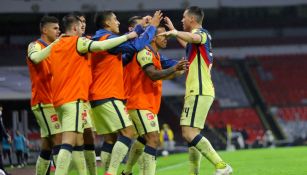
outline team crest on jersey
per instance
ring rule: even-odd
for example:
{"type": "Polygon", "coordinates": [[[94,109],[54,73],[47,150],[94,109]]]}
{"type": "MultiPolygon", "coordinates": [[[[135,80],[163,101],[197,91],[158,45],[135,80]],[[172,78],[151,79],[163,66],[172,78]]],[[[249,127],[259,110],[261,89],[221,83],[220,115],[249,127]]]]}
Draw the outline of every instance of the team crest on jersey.
{"type": "Polygon", "coordinates": [[[148,120],[154,120],[155,116],[153,115],[155,114],[149,113],[146,114],[148,120]]]}
{"type": "Polygon", "coordinates": [[[57,123],[53,126],[57,129],[60,129],[60,125],[61,124],[57,123]]]}
{"type": "Polygon", "coordinates": [[[155,127],[156,126],[156,122],[155,121],[151,121],[150,123],[152,127],[155,127]]]}
{"type": "Polygon", "coordinates": [[[57,122],[58,120],[58,116],[55,114],[51,116],[51,122],[57,122]]]}

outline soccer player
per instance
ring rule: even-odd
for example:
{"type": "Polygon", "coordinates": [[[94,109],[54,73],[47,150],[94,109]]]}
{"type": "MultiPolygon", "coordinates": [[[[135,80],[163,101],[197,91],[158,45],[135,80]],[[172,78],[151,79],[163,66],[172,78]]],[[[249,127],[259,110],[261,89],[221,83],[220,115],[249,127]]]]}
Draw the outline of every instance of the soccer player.
{"type": "MultiPolygon", "coordinates": [[[[94,130],[91,117],[92,117],[91,112],[91,108],[89,102],[85,102],[87,103],[84,103],[85,110],[83,114],[84,122],[84,130],[83,135],[84,143],[84,154],[86,162],[86,165],[90,175],[97,175],[97,167],[96,160],[95,147],[94,142],[95,136],[93,132],[94,130]]],[[[90,39],[90,37],[85,35],[86,27],[86,17],[83,13],[77,12],[72,13],[79,18],[81,22],[82,26],[81,27],[83,35],[84,36],[90,39]]],[[[88,85],[90,88],[91,80],[92,82],[91,73],[91,67],[90,60],[88,61],[89,65],[88,67],[89,69],[89,80],[88,85]]],[[[78,159],[74,159],[74,152],[77,151],[82,151],[83,149],[82,147],[74,147],[73,156],[72,160],[74,161],[78,161],[78,159]]],[[[91,56],[88,52],[87,56],[87,59],[91,59],[90,56],[91,56]]],[[[77,162],[74,164],[78,164],[77,162]]]]}
{"type": "MultiPolygon", "coordinates": [[[[36,65],[28,56],[27,62],[29,69],[31,82],[32,94],[31,102],[32,110],[40,127],[41,139],[41,151],[36,163],[36,175],[45,175],[48,169],[50,162],[51,150],[53,149],[54,160],[56,161],[57,154],[60,147],[61,139],[61,125],[59,119],[53,106],[52,95],[51,87],[52,77],[50,70],[50,59],[48,58],[41,62],[36,65]]],[[[60,33],[59,27],[59,23],[57,18],[52,16],[44,16],[40,22],[40,27],[41,37],[37,40],[31,43],[28,48],[28,55],[40,51],[49,45],[56,40],[60,33]]]]}
{"type": "MultiPolygon", "coordinates": [[[[52,86],[53,94],[53,103],[57,112],[61,119],[62,129],[62,145],[58,157],[55,175],[63,175],[67,174],[68,169],[71,159],[71,153],[74,146],[83,146],[83,136],[82,113],[84,109],[84,101],[88,100],[88,61],[85,56],[86,53],[91,52],[96,52],[110,49],[130,39],[137,37],[136,32],[132,32],[127,35],[125,35],[105,41],[93,41],[81,36],[82,36],[81,21],[77,16],[72,15],[68,15],[63,18],[63,26],[65,31],[65,35],[55,42],[44,49],[40,51],[30,53],[29,56],[33,62],[38,63],[50,55],[51,61],[51,72],[53,76],[52,86]]],[[[82,175],[86,174],[85,164],[85,160],[83,152],[80,152],[78,157],[81,163],[77,166],[81,166],[84,171],[82,175]]]]}
{"type": "Polygon", "coordinates": [[[204,156],[215,166],[216,170],[215,175],[227,175],[232,173],[232,168],[224,162],[211,145],[209,141],[202,135],[200,133],[204,126],[205,120],[208,113],[209,109],[213,102],[215,94],[214,91],[214,87],[211,78],[211,70],[213,59],[211,47],[211,37],[207,30],[202,28],[202,23],[204,16],[203,10],[198,7],[194,6],[186,9],[183,14],[182,22],[184,31],[177,31],[174,27],[170,19],[166,17],[165,20],[170,31],[161,34],[161,35],[172,36],[176,37],[181,44],[185,47],[188,60],[190,64],[186,81],[186,89],[185,100],[180,123],[182,130],[182,134],[184,138],[190,145],[189,152],[192,169],[191,167],[190,173],[195,174],[199,174],[199,170],[198,166],[200,161],[199,151],[204,156]],[[196,170],[193,173],[191,170],[196,170]]]}
{"type": "MultiPolygon", "coordinates": [[[[127,65],[125,70],[127,78],[126,77],[125,88],[128,88],[127,101],[127,108],[139,135],[146,139],[146,143],[142,159],[144,165],[143,174],[150,175],[154,175],[156,168],[156,158],[157,148],[159,145],[159,127],[157,115],[160,107],[162,92],[162,79],[168,79],[173,78],[177,75],[181,75],[187,66],[187,60],[180,60],[176,65],[167,69],[163,69],[160,60],[160,54],[158,53],[159,49],[166,47],[167,41],[165,36],[155,36],[151,44],[141,51],[135,54],[131,62],[127,65]]],[[[157,29],[157,34],[165,32],[165,28],[160,26],[157,29]]],[[[126,169],[122,174],[130,174],[132,169],[131,165],[130,170],[126,169]]],[[[133,147],[140,147],[143,145],[136,142],[133,147]]],[[[129,156],[129,159],[137,159],[137,154],[134,158],[129,156]]]]}
{"type": "MultiPolygon", "coordinates": [[[[143,152],[146,142],[144,138],[140,136],[139,136],[134,143],[130,150],[127,162],[125,166],[125,170],[123,171],[127,174],[131,172],[136,161],[138,160],[139,165],[141,170],[139,171],[144,171],[142,170],[143,164],[144,162],[140,160],[139,159],[139,158],[143,152]]],[[[128,30],[130,31],[134,29],[138,24],[146,28],[150,22],[152,18],[151,16],[147,16],[143,17],[139,16],[134,16],[128,19],[128,30]]],[[[170,59],[165,56],[161,54],[159,54],[160,58],[160,62],[163,69],[166,69],[175,65],[177,62],[176,60],[170,59]]],[[[124,65],[126,65],[131,62],[132,59],[136,52],[126,52],[122,55],[123,59],[124,65]]],[[[125,73],[124,72],[124,77],[125,83],[130,81],[125,78],[129,78],[128,73],[129,72],[125,73]]],[[[125,87],[126,95],[126,99],[129,95],[129,88],[125,87]]],[[[126,69],[126,66],[123,68],[126,69]]]]}
{"type": "MultiPolygon", "coordinates": [[[[90,90],[90,95],[91,105],[94,116],[94,121],[96,130],[99,135],[103,135],[104,141],[101,153],[101,158],[102,162],[105,167],[106,174],[115,175],[121,162],[127,153],[131,143],[131,139],[135,132],[130,119],[125,109],[123,102],[125,98],[123,75],[123,66],[121,54],[127,52],[131,51],[135,52],[144,48],[146,44],[149,44],[154,36],[156,30],[155,26],[158,26],[162,18],[161,12],[157,11],[154,16],[150,25],[139,37],[124,43],[114,48],[104,52],[92,53],[92,71],[93,81],[90,90]],[[121,134],[117,137],[117,133],[121,134]]],[[[112,11],[105,11],[96,15],[95,22],[98,29],[92,39],[101,41],[118,36],[120,24],[115,15],[112,11]]]]}

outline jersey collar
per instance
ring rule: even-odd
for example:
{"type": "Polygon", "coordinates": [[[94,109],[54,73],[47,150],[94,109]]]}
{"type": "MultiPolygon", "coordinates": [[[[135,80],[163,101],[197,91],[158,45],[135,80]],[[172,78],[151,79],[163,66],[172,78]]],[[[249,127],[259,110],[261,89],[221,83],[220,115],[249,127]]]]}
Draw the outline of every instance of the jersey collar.
{"type": "Polygon", "coordinates": [[[49,45],[44,41],[42,40],[44,39],[39,38],[38,41],[46,47],[49,45]]]}

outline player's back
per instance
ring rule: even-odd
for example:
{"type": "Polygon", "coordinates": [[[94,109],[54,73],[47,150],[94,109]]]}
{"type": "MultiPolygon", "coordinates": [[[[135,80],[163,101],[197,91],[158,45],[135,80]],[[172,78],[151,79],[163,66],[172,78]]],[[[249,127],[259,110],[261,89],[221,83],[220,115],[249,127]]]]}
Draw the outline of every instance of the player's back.
{"type": "Polygon", "coordinates": [[[77,44],[79,37],[77,36],[63,36],[59,41],[59,42],[54,45],[51,51],[50,57],[52,62],[51,66],[51,70],[53,77],[52,88],[54,95],[54,105],[58,106],[68,102],[75,101],[79,99],[82,100],[88,100],[88,85],[89,81],[88,70],[89,63],[85,56],[78,53],[77,48],[77,44]]]}

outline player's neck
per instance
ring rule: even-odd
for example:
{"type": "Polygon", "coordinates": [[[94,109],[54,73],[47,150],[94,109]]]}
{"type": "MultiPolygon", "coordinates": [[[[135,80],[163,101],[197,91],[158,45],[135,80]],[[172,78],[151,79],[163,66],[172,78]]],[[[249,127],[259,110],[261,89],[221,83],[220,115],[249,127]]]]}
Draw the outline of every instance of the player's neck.
{"type": "Polygon", "coordinates": [[[48,44],[48,45],[52,43],[54,41],[50,41],[46,35],[41,35],[41,39],[47,44],[48,44]]]}
{"type": "Polygon", "coordinates": [[[78,36],[78,33],[74,31],[67,31],[64,33],[68,36],[78,36]]]}
{"type": "Polygon", "coordinates": [[[195,29],[203,28],[202,27],[202,25],[200,24],[195,24],[191,26],[191,31],[190,32],[195,29]]]}
{"type": "Polygon", "coordinates": [[[152,48],[156,55],[157,52],[158,54],[159,49],[157,45],[154,43],[152,43],[151,46],[152,48]]]}
{"type": "Polygon", "coordinates": [[[110,32],[114,33],[111,28],[107,27],[105,27],[104,30],[106,30],[110,32]]]}

